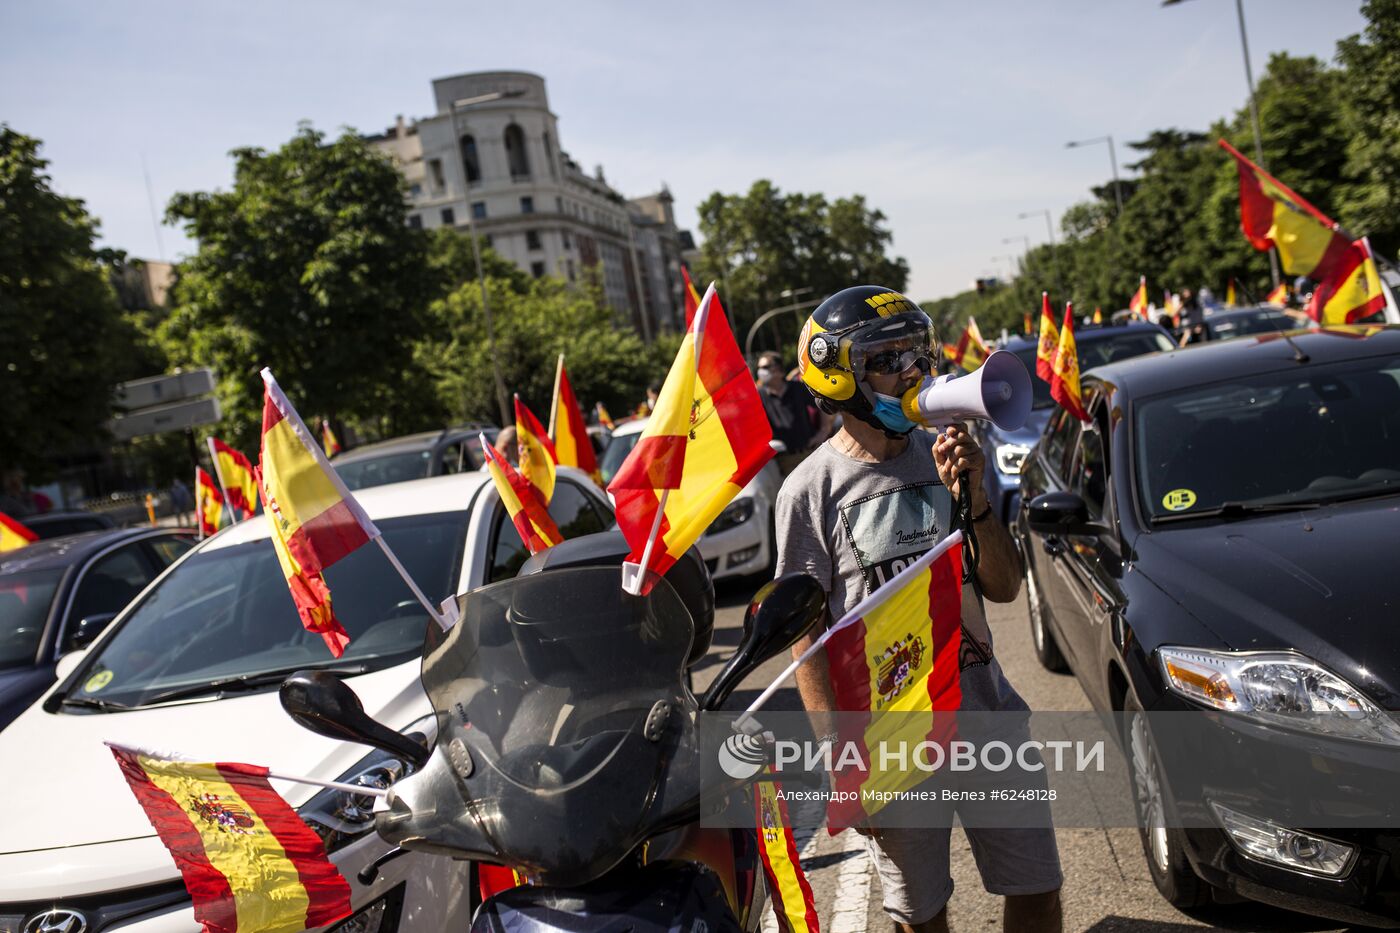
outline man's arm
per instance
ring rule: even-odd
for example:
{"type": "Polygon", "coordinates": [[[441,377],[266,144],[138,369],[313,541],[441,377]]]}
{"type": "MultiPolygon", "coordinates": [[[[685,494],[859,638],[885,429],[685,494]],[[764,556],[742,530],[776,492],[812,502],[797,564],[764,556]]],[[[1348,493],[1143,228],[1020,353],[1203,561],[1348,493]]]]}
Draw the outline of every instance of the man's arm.
{"type": "Polygon", "coordinates": [[[979,549],[977,580],[984,596],[988,601],[1005,603],[1013,601],[1018,593],[1023,572],[1020,557],[1006,529],[994,515],[987,514],[991,505],[982,486],[985,466],[985,456],[964,425],[958,424],[939,434],[933,446],[935,465],[944,484],[951,492],[956,502],[960,492],[960,475],[966,473],[971,487],[972,517],[978,518],[973,527],[979,549]]]}

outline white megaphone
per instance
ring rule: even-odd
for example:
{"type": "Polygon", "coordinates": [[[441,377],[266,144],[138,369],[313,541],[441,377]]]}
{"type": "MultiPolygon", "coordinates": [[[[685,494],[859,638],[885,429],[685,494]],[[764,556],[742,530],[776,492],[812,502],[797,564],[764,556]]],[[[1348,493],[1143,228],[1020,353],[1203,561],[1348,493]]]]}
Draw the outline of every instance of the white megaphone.
{"type": "Polygon", "coordinates": [[[990,421],[1003,430],[1015,430],[1025,423],[1033,402],[1032,383],[1024,365],[1012,352],[1000,350],[991,353],[981,367],[969,374],[958,376],[950,374],[928,379],[905,394],[902,399],[902,409],[909,419],[922,426],[936,428],[969,419],[990,421]]]}

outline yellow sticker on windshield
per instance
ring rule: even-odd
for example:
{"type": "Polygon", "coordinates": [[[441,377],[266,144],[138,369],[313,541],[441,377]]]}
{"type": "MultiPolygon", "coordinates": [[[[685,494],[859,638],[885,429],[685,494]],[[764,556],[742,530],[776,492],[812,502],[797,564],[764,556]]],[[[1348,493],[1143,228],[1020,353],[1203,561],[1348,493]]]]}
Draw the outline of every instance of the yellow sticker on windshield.
{"type": "Polygon", "coordinates": [[[83,687],[84,692],[91,694],[98,692],[107,686],[113,680],[114,674],[112,670],[102,670],[91,676],[86,682],[83,687]]]}
{"type": "Polygon", "coordinates": [[[1197,502],[1197,496],[1192,490],[1182,488],[1169,491],[1162,500],[1163,507],[1170,511],[1182,511],[1190,508],[1197,502]]]}

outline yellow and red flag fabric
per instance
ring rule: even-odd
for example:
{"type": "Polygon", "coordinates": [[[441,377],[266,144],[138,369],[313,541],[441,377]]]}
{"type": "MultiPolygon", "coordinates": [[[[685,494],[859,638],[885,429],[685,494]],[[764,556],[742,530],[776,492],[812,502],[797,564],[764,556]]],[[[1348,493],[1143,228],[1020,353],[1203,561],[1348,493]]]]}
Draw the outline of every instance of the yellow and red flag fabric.
{"type": "Polygon", "coordinates": [[[624,571],[624,590],[645,595],[774,454],[770,445],[772,433],[753,379],[737,345],[712,283],[704,296],[659,394],[655,409],[640,438],[607,488],[616,505],[617,521],[631,549],[624,571]]]}
{"type": "Polygon", "coordinates": [[[1363,238],[1351,243],[1336,268],[1332,278],[1317,285],[1306,309],[1310,317],[1322,325],[1359,323],[1382,310],[1386,304],[1378,269],[1370,250],[1368,241],[1363,238]]]}
{"type": "Polygon", "coordinates": [[[872,769],[873,749],[904,744],[909,749],[924,741],[944,745],[956,735],[956,712],[961,704],[959,657],[962,645],[962,535],[955,532],[881,587],[824,636],[831,679],[841,717],[840,741],[844,747],[854,741],[863,767],[842,767],[833,771],[833,795],[827,811],[829,832],[834,834],[877,812],[890,797],[917,785],[928,775],[917,768],[872,769]]]}
{"type": "Polygon", "coordinates": [[[692,321],[701,301],[701,297],[694,285],[686,266],[682,263],[681,270],[684,286],[684,305],[686,328],[690,328],[692,321]]]}
{"type": "Polygon", "coordinates": [[[755,784],[755,810],[760,854],[774,915],[781,933],[820,933],[814,896],[809,882],[801,866],[785,800],[779,794],[779,787],[773,781],[763,781],[755,784]]]}
{"type": "Polygon", "coordinates": [[[227,494],[227,501],[230,506],[239,510],[244,518],[251,517],[255,511],[258,499],[256,475],[251,461],[242,453],[230,447],[218,439],[210,437],[210,446],[214,467],[220,484],[227,494]]]}
{"type": "Polygon", "coordinates": [[[481,444],[493,482],[513,524],[530,554],[535,554],[562,541],[563,537],[532,484],[519,473],[482,436],[481,444]]]}
{"type": "Polygon", "coordinates": [[[1047,382],[1051,382],[1053,375],[1053,361],[1059,341],[1059,329],[1054,319],[1048,297],[1048,292],[1043,292],[1036,366],[1037,375],[1047,382]]]}
{"type": "Polygon", "coordinates": [[[1148,307],[1149,303],[1145,276],[1141,276],[1139,287],[1130,301],[1129,305],[1129,309],[1144,320],[1150,320],[1148,313],[1148,307]]]}
{"type": "Polygon", "coordinates": [[[24,547],[38,539],[37,534],[14,518],[13,518],[0,511],[0,552],[15,550],[24,547]]]}
{"type": "Polygon", "coordinates": [[[263,369],[265,396],[259,471],[260,492],[272,533],[271,538],[300,617],[307,630],[322,635],[333,656],[340,657],[349,641],[348,634],[333,613],[330,593],[322,575],[325,569],[381,534],[332,467],[267,367],[263,369]]]}
{"type": "Polygon", "coordinates": [[[568,378],[566,367],[560,359],[557,396],[555,400],[556,420],[552,444],[559,464],[576,467],[594,477],[595,481],[600,481],[597,462],[582,411],[568,378]]]}
{"type": "Polygon", "coordinates": [[[1235,279],[1231,278],[1228,282],[1224,305],[1228,308],[1238,307],[1235,279]]]}
{"type": "Polygon", "coordinates": [[[215,480],[208,472],[197,466],[196,471],[195,496],[195,507],[196,523],[202,537],[210,536],[216,533],[220,527],[224,505],[224,497],[215,480]]]}
{"type": "Polygon", "coordinates": [[[558,462],[556,451],[547,431],[530,409],[515,395],[514,406],[516,420],[519,472],[534,487],[541,502],[547,506],[552,499],[555,482],[555,467],[558,462]]]}
{"type": "Polygon", "coordinates": [[[1092,323],[1100,326],[1103,322],[1103,318],[1101,308],[1096,306],[1092,318],[1092,323]]]}
{"type": "Polygon", "coordinates": [[[1056,401],[1082,421],[1090,420],[1082,405],[1078,358],[1073,328],[1072,303],[1067,302],[1064,319],[1055,356],[1052,362],[1052,377],[1050,381],[1050,394],[1056,401]]]}
{"type": "Polygon", "coordinates": [[[323,448],[327,457],[340,453],[342,449],[341,445],[328,420],[322,418],[321,428],[323,448]]]}
{"type": "Polygon", "coordinates": [[[1023,316],[1023,335],[1030,335],[1032,332],[1033,323],[1032,322],[1032,315],[1026,312],[1023,316]]]}
{"type": "Polygon", "coordinates": [[[974,319],[970,317],[953,351],[952,361],[966,371],[970,372],[981,366],[991,352],[987,346],[974,319]]]}
{"type": "Polygon", "coordinates": [[[107,743],[142,809],[173,858],[193,902],[194,916],[207,933],[292,933],[329,924],[351,914],[350,886],[326,855],[323,842],[269,784],[267,768],[240,763],[167,760],[137,749],[107,743]]]}
{"type": "Polygon", "coordinates": [[[1284,271],[1322,281],[1335,278],[1350,241],[1336,230],[1336,223],[1222,139],[1218,143],[1235,158],[1239,174],[1241,223],[1243,233],[1257,250],[1266,251],[1272,246],[1277,249],[1284,271]]]}
{"type": "Polygon", "coordinates": [[[1282,307],[1287,306],[1290,293],[1290,289],[1287,283],[1281,283],[1267,295],[1264,302],[1282,307]]]}
{"type": "Polygon", "coordinates": [[[615,430],[616,426],[607,409],[601,401],[595,403],[595,414],[600,425],[610,431],[615,430]]]}

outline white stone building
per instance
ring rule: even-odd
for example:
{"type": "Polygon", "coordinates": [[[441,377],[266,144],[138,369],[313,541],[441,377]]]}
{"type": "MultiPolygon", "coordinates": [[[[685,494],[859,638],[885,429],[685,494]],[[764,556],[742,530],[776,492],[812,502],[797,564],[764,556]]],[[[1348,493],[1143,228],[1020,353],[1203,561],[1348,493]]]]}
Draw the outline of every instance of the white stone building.
{"type": "Polygon", "coordinates": [[[410,224],[427,228],[450,226],[466,234],[472,227],[501,255],[534,276],[556,275],[575,283],[587,268],[599,266],[606,299],[644,338],[683,326],[679,253],[689,236],[676,229],[669,190],[629,201],[606,183],[601,165],[589,176],[561,147],[556,115],[550,111],[543,77],[525,72],[501,71],[458,75],[432,81],[437,114],[408,124],[400,117],[392,129],[366,140],[391,157],[403,172],[410,191],[410,224]],[[513,95],[495,100],[468,102],[499,92],[513,95]]]}

